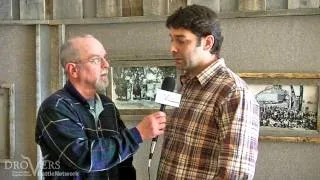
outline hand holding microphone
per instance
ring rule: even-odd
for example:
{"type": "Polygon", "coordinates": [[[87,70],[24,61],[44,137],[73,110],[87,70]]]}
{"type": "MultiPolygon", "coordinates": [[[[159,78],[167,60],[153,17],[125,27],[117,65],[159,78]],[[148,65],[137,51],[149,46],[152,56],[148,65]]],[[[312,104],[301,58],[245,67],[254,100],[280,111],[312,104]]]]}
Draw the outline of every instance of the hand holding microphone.
{"type": "MultiPolygon", "coordinates": [[[[161,90],[172,92],[174,90],[175,86],[175,79],[172,77],[166,77],[163,81],[161,88],[161,90]]],[[[161,112],[165,112],[165,108],[166,106],[165,104],[161,104],[160,109],[161,112]]],[[[157,141],[157,136],[153,138],[152,141],[157,141]]]]}
{"type": "Polygon", "coordinates": [[[137,128],[140,133],[142,140],[146,140],[151,139],[163,134],[164,132],[165,125],[166,119],[166,114],[163,112],[159,111],[159,112],[154,113],[147,116],[138,124],[136,128],[137,128]]]}
{"type": "MultiPolygon", "coordinates": [[[[165,125],[166,119],[166,114],[164,113],[165,109],[165,105],[161,103],[160,111],[149,115],[144,118],[137,126],[137,128],[143,140],[152,139],[153,143],[157,141],[158,136],[163,134],[164,132],[165,125]]],[[[175,82],[174,78],[170,77],[166,77],[163,82],[161,88],[162,90],[171,92],[173,91],[175,86],[175,82]]]]}
{"type": "Polygon", "coordinates": [[[149,180],[150,178],[150,170],[152,157],[154,152],[158,137],[158,136],[163,134],[166,124],[166,118],[165,109],[166,105],[175,106],[175,107],[179,107],[180,99],[181,99],[181,95],[171,92],[174,90],[175,86],[175,79],[172,77],[166,77],[163,81],[161,88],[161,90],[158,90],[155,101],[156,102],[161,104],[160,109],[160,111],[149,115],[144,118],[136,127],[140,133],[142,140],[152,139],[150,150],[148,165],[149,180]]]}

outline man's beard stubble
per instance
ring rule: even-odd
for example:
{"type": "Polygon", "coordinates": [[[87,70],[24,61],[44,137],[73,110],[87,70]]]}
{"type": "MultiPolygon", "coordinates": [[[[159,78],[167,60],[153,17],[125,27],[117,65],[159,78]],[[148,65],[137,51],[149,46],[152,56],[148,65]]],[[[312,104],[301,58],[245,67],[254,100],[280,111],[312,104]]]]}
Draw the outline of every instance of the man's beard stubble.
{"type": "Polygon", "coordinates": [[[106,94],[106,88],[107,88],[109,84],[108,80],[105,81],[105,82],[100,79],[96,82],[96,89],[97,93],[104,94],[106,94]]]}

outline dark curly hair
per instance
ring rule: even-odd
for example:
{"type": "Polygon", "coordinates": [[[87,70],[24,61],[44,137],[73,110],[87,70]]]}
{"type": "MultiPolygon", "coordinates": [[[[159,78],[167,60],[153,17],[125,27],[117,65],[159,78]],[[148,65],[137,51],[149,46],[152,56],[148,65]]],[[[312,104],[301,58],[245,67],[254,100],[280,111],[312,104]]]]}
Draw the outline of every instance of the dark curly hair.
{"type": "Polygon", "coordinates": [[[198,38],[198,45],[200,44],[201,38],[209,35],[213,35],[215,37],[214,44],[210,51],[212,55],[213,54],[219,55],[223,40],[223,36],[221,34],[221,30],[220,25],[217,20],[217,15],[214,11],[207,7],[199,5],[194,4],[186,7],[177,9],[174,13],[167,18],[166,24],[167,28],[172,28],[176,29],[181,28],[187,29],[194,33],[198,38]]]}

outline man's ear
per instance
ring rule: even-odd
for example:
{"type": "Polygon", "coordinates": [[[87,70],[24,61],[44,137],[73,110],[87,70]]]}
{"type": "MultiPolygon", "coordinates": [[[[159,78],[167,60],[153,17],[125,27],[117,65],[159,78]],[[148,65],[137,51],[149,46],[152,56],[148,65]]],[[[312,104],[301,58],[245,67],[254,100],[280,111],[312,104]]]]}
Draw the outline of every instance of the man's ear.
{"type": "Polygon", "coordinates": [[[67,63],[65,67],[66,71],[69,76],[74,78],[78,77],[78,69],[76,64],[74,63],[67,63]]]}
{"type": "Polygon", "coordinates": [[[214,37],[213,35],[209,35],[205,37],[204,40],[204,47],[203,45],[204,49],[205,50],[209,50],[209,52],[212,47],[213,47],[215,38],[214,37]]]}

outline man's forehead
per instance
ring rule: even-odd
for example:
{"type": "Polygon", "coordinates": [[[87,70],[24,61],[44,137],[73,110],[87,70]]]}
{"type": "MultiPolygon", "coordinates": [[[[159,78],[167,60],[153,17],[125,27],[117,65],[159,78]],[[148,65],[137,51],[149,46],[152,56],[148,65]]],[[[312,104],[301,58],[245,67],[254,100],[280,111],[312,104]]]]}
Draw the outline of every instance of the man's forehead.
{"type": "Polygon", "coordinates": [[[88,36],[89,37],[81,37],[75,38],[71,41],[75,44],[77,44],[83,46],[90,44],[93,44],[98,43],[100,42],[96,39],[92,37],[88,36]]]}
{"type": "Polygon", "coordinates": [[[79,50],[80,56],[85,56],[83,57],[92,56],[105,56],[107,52],[106,51],[102,44],[99,41],[92,37],[84,37],[80,38],[74,39],[73,44],[75,48],[79,50]]]}
{"type": "Polygon", "coordinates": [[[174,37],[172,36],[177,37],[185,37],[194,35],[190,30],[182,28],[174,29],[175,28],[170,28],[169,31],[169,36],[174,37]]]}

